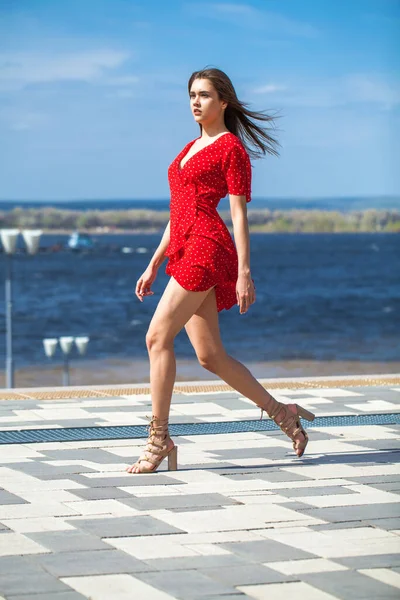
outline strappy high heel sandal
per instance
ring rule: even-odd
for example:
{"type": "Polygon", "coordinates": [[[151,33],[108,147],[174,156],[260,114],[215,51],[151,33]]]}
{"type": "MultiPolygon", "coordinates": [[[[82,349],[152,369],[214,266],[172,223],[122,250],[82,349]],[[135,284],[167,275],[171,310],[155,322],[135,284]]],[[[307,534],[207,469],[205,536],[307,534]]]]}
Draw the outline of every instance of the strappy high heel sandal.
{"type": "Polygon", "coordinates": [[[302,427],[299,416],[309,421],[314,421],[315,415],[297,404],[289,404],[287,405],[277,401],[269,394],[271,401],[268,409],[261,407],[261,420],[263,417],[263,411],[267,412],[268,415],[293,442],[293,447],[296,453],[299,458],[303,455],[309,440],[307,432],[302,427]],[[298,439],[299,434],[303,435],[304,439],[298,439]],[[294,407],[295,411],[292,410],[288,407],[294,407]]]}
{"type": "Polygon", "coordinates": [[[168,451],[169,442],[172,441],[169,435],[168,424],[168,419],[162,420],[153,415],[148,425],[149,435],[144,453],[132,466],[126,469],[128,472],[136,474],[148,473],[156,471],[159,466],[164,459],[168,457],[168,470],[173,471],[177,470],[177,446],[173,445],[168,451]],[[152,467],[146,466],[140,463],[151,463],[152,467]],[[138,472],[130,471],[136,467],[140,468],[138,472]]]}

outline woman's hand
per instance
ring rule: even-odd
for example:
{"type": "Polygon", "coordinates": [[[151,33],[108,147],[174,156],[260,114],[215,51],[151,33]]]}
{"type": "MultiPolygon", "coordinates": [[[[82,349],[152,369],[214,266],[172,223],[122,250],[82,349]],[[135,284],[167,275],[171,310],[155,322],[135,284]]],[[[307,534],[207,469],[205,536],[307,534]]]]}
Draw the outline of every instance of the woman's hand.
{"type": "Polygon", "coordinates": [[[236,289],[237,303],[240,307],[240,314],[246,313],[250,305],[254,303],[256,299],[254,282],[253,281],[250,274],[239,274],[236,285],[236,289]]]}
{"type": "Polygon", "coordinates": [[[158,270],[158,267],[149,264],[149,265],[142,275],[138,280],[136,286],[135,293],[141,302],[143,302],[143,297],[146,296],[153,295],[154,293],[150,288],[156,278],[158,270]]]}

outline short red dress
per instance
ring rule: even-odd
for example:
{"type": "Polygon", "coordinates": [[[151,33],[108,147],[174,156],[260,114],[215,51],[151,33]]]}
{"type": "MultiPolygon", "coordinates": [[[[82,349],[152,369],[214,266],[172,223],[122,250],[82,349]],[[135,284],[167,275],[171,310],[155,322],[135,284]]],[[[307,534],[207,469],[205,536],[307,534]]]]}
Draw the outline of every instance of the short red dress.
{"type": "Polygon", "coordinates": [[[238,260],[237,251],[232,237],[217,210],[220,200],[228,194],[245,195],[247,203],[251,201],[251,167],[249,155],[238,137],[229,132],[222,135],[188,159],[181,169],[180,162],[198,138],[188,143],[169,166],[168,175],[171,196],[170,203],[170,242],[165,252],[169,259],[165,270],[166,274],[174,277],[183,288],[193,291],[204,291],[214,286],[216,291],[217,310],[228,309],[237,304],[236,285],[238,274],[238,260]]]}

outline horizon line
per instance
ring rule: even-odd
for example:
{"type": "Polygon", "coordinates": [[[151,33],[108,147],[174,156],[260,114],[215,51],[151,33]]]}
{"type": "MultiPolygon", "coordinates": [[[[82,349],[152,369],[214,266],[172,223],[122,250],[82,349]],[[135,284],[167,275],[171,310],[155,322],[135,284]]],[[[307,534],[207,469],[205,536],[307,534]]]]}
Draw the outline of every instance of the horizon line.
{"type": "MultiPolygon", "coordinates": [[[[355,199],[400,199],[400,193],[398,194],[372,194],[366,195],[362,194],[358,195],[312,196],[273,196],[269,197],[263,196],[253,196],[252,200],[284,200],[299,201],[332,200],[355,199]]],[[[4,198],[0,198],[0,202],[65,202],[105,202],[109,201],[122,202],[142,202],[169,201],[169,197],[161,198],[127,198],[129,197],[115,198],[111,197],[105,198],[91,198],[79,197],[81,198],[43,199],[38,198],[32,199],[22,198],[16,199],[4,198]]]]}

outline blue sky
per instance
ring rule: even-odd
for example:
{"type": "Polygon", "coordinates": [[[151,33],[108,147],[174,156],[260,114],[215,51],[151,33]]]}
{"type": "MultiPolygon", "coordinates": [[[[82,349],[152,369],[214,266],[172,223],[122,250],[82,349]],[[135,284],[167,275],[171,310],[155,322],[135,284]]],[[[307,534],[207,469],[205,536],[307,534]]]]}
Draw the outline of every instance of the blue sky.
{"type": "Polygon", "coordinates": [[[200,134],[188,108],[187,81],[191,73],[208,65],[222,69],[231,77],[239,97],[254,109],[281,113],[278,123],[282,155],[253,161],[253,195],[260,197],[319,197],[400,194],[400,59],[400,0],[259,0],[236,2],[101,0],[0,0],[0,195],[1,199],[168,198],[167,166],[185,144],[200,134]]]}

